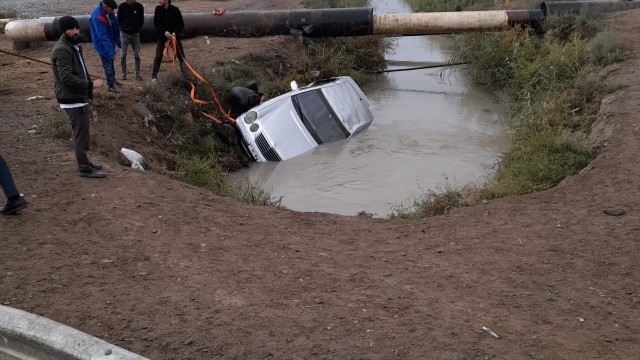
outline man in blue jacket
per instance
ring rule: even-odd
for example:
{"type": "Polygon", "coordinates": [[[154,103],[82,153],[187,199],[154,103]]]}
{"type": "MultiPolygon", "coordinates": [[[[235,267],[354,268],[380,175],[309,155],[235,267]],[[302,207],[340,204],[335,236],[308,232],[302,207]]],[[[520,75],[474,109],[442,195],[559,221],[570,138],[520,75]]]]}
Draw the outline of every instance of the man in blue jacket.
{"type": "Polygon", "coordinates": [[[109,92],[118,92],[114,85],[121,85],[115,78],[115,73],[114,62],[116,54],[115,46],[120,47],[120,31],[117,19],[114,11],[118,6],[115,0],[103,0],[94,10],[90,17],[90,27],[92,42],[95,50],[100,57],[103,65],[104,70],[109,92]]]}

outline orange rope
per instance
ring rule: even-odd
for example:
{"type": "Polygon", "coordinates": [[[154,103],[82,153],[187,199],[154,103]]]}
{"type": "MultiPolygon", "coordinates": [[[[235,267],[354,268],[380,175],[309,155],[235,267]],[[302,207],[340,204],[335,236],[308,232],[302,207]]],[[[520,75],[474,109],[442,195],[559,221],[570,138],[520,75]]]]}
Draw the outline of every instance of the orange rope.
{"type": "MultiPolygon", "coordinates": [[[[208,86],[211,93],[211,102],[195,98],[195,92],[196,86],[192,81],[187,80],[191,86],[190,97],[195,104],[204,105],[212,103],[216,104],[219,110],[223,115],[225,119],[221,120],[201,110],[199,110],[201,114],[219,124],[225,125],[229,126],[229,123],[235,123],[235,119],[230,116],[230,111],[225,111],[214,89],[186,60],[184,54],[180,54],[185,65],[198,80],[208,86]]],[[[175,72],[175,62],[178,55],[177,42],[176,37],[172,37],[166,40],[163,55],[164,61],[172,61],[175,72]],[[170,50],[172,51],[172,55],[168,55],[170,50]]]]}

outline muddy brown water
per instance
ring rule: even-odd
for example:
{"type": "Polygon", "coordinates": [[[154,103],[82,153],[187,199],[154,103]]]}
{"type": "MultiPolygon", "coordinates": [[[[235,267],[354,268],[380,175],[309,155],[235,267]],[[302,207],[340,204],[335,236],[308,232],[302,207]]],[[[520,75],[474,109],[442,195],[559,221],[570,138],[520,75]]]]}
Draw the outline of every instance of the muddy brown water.
{"type": "MultiPolygon", "coordinates": [[[[385,73],[362,88],[372,104],[374,120],[370,127],[348,140],[323,145],[293,159],[275,163],[256,163],[233,176],[247,178],[279,198],[287,208],[299,211],[315,211],[351,215],[364,211],[383,218],[400,206],[411,205],[416,197],[430,190],[437,191],[448,185],[456,186],[478,181],[493,172],[494,166],[506,144],[503,122],[504,113],[494,94],[472,85],[465,75],[463,65],[444,69],[428,69],[385,73]]],[[[389,70],[420,66],[450,61],[453,38],[446,36],[414,36],[398,38],[394,53],[387,55],[389,70]]],[[[374,8],[378,13],[401,12],[412,12],[402,0],[380,2],[374,8]]]]}

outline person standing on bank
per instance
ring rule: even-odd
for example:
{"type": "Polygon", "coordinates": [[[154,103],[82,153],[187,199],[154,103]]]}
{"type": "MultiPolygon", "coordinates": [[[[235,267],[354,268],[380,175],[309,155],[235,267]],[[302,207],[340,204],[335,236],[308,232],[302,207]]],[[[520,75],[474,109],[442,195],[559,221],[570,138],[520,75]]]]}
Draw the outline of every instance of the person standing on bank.
{"type": "Polygon", "coordinates": [[[118,6],[114,0],[102,0],[94,10],[90,17],[90,25],[91,37],[94,48],[101,60],[104,70],[109,92],[117,92],[115,85],[121,86],[122,84],[116,81],[114,62],[116,55],[115,47],[121,47],[119,26],[114,11],[118,6]]]}
{"type": "Polygon", "coordinates": [[[93,90],[102,87],[104,83],[102,79],[98,79],[91,81],[84,61],[80,44],[80,34],[79,23],[74,17],[66,16],[59,19],[60,38],[54,46],[51,53],[51,63],[54,80],[54,92],[58,102],[69,118],[73,134],[74,148],[78,169],[78,176],[92,178],[102,178],[107,175],[100,171],[101,166],[91,163],[87,156],[90,142],[89,123],[89,103],[93,96],[93,90]]]}
{"type": "Polygon", "coordinates": [[[139,33],[144,23],[144,6],[135,0],[126,0],[119,5],[117,13],[117,19],[120,30],[121,54],[121,68],[122,72],[121,79],[126,81],[127,71],[126,59],[128,46],[130,43],[133,50],[135,62],[135,80],[142,80],[140,72],[140,40],[139,33]]]}
{"type": "Polygon", "coordinates": [[[157,82],[157,75],[159,71],[162,60],[166,40],[175,37],[177,45],[177,56],[182,69],[184,61],[184,50],[180,38],[180,34],[184,27],[183,18],[179,9],[175,6],[171,5],[171,0],[159,0],[159,5],[155,7],[154,20],[154,25],[157,38],[156,51],[152,72],[152,84],[157,82]]]}
{"type": "Polygon", "coordinates": [[[7,201],[4,207],[0,208],[0,214],[5,215],[11,215],[27,207],[27,203],[23,197],[21,196],[16,187],[10,170],[5,160],[0,155],[0,184],[7,199],[7,201]]]}

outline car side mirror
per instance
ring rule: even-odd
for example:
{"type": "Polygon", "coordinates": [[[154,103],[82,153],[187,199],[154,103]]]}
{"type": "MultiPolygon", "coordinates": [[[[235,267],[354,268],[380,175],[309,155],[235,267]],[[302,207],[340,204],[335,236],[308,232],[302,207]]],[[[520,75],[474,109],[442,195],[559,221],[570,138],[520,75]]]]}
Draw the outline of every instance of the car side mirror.
{"type": "Polygon", "coordinates": [[[299,88],[297,82],[294,80],[290,82],[291,91],[292,90],[297,90],[299,88]]]}

